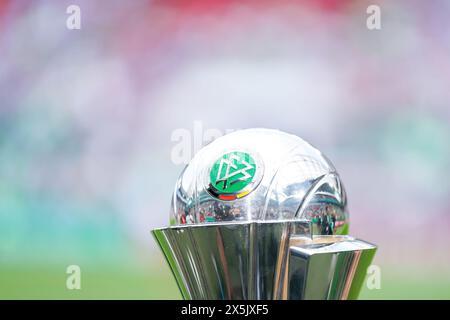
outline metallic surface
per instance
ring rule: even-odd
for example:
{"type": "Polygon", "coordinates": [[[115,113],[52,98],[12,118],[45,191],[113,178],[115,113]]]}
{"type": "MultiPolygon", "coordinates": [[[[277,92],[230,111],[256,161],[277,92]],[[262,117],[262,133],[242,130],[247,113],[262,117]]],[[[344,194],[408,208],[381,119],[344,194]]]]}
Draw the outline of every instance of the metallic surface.
{"type": "Polygon", "coordinates": [[[376,250],[375,246],[347,236],[328,236],[311,238],[310,222],[301,220],[276,221],[241,223],[232,223],[169,227],[154,230],[153,234],[161,248],[173,272],[183,297],[187,299],[339,299],[356,298],[365,276],[365,272],[376,250]]]}
{"type": "Polygon", "coordinates": [[[315,221],[314,234],[346,234],[348,226],[347,202],[345,192],[334,166],[321,152],[300,138],[277,130],[261,129],[247,129],[234,132],[219,138],[199,151],[184,170],[177,181],[173,195],[171,210],[171,225],[196,224],[269,220],[304,219],[315,221]],[[261,162],[263,168],[262,179],[255,190],[243,198],[230,202],[220,201],[208,193],[209,172],[211,165],[221,154],[238,150],[248,152],[261,162]]]}
{"type": "MultiPolygon", "coordinates": [[[[347,235],[349,224],[346,195],[339,176],[331,162],[319,151],[298,137],[275,130],[259,129],[248,129],[235,132],[219,138],[199,151],[185,169],[176,183],[172,199],[170,227],[158,229],[152,231],[174,275],[183,297],[187,299],[352,299],[357,298],[367,270],[377,248],[366,242],[354,239],[347,235]],[[250,189],[243,197],[224,200],[208,191],[212,178],[221,176],[221,169],[211,174],[212,166],[225,154],[248,154],[254,159],[255,173],[248,185],[250,189]]],[[[234,162],[231,167],[238,168],[234,162]]]]}
{"type": "Polygon", "coordinates": [[[327,236],[322,238],[318,238],[313,240],[303,239],[300,244],[297,239],[291,239],[291,244],[289,247],[289,254],[286,268],[287,272],[285,287],[282,298],[294,300],[297,299],[313,299],[317,300],[328,299],[357,299],[364,281],[367,270],[376,252],[376,246],[366,242],[346,236],[327,236]]]}

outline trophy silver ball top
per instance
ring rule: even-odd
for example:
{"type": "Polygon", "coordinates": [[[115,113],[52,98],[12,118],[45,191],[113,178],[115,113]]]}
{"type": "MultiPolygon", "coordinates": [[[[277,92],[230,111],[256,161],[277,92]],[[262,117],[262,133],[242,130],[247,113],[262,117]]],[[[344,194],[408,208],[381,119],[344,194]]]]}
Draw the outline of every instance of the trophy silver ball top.
{"type": "Polygon", "coordinates": [[[340,299],[357,298],[366,270],[376,250],[374,245],[348,236],[349,225],[345,190],[338,174],[331,162],[318,150],[299,137],[276,130],[264,129],[246,129],[231,133],[217,139],[200,150],[185,168],[176,183],[171,206],[170,227],[152,230],[154,235],[172,270],[183,297],[187,299],[340,299]]]}

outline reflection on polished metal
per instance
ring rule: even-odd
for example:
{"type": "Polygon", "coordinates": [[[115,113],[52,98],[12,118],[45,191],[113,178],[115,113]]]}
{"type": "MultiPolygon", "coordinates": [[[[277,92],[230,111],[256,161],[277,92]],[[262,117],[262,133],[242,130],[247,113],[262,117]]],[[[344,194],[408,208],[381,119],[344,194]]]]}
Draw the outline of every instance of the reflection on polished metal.
{"type": "Polygon", "coordinates": [[[274,130],[260,129],[249,129],[235,132],[220,138],[202,149],[184,170],[176,184],[172,204],[170,227],[153,230],[153,234],[166,258],[185,299],[353,299],[357,297],[376,249],[374,245],[348,236],[348,217],[345,192],[338,174],[331,163],[316,149],[298,137],[274,130]]]}

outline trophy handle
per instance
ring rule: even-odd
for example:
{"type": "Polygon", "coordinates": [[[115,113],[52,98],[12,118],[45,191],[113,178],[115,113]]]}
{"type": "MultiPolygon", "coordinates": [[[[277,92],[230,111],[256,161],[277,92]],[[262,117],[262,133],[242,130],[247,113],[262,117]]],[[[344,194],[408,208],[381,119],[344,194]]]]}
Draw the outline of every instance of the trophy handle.
{"type": "Polygon", "coordinates": [[[284,280],[280,292],[280,299],[330,299],[334,300],[347,299],[356,299],[358,296],[365,279],[367,270],[375,254],[377,247],[370,243],[347,236],[317,236],[312,239],[308,237],[292,235],[289,239],[289,245],[284,272],[284,280]]]}

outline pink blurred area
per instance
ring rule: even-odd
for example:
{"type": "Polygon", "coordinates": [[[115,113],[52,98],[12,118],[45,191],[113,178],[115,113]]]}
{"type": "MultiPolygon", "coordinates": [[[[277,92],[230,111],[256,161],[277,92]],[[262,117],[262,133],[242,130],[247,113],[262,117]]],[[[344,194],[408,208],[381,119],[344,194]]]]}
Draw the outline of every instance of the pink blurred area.
{"type": "Polygon", "coordinates": [[[91,261],[131,255],[132,261],[157,254],[149,229],[168,224],[171,191],[183,164],[172,162],[173,132],[182,128],[193,133],[187,150],[191,155],[205,142],[204,132],[213,129],[221,133],[239,128],[270,127],[297,134],[319,148],[334,162],[344,181],[350,202],[351,234],[378,244],[380,248],[376,264],[401,266],[406,260],[419,266],[428,263],[444,269],[450,261],[449,173],[450,101],[450,29],[448,23],[450,8],[446,1],[256,1],[243,3],[238,1],[103,1],[76,1],[81,10],[82,30],[67,30],[66,25],[68,1],[0,1],[0,194],[4,200],[0,208],[0,254],[8,261],[29,261],[43,263],[74,256],[91,261]],[[368,30],[366,8],[371,4],[380,5],[382,12],[382,30],[368,30]]]}

